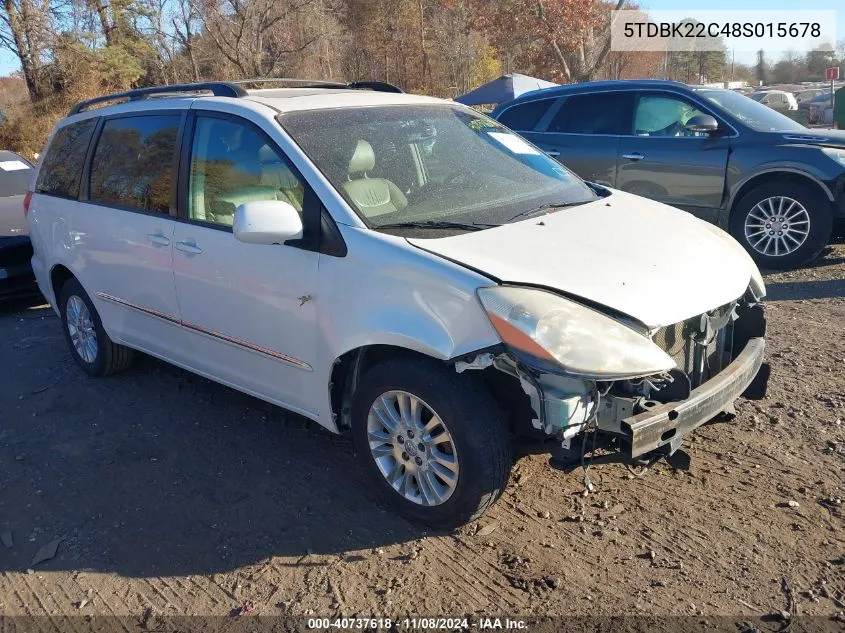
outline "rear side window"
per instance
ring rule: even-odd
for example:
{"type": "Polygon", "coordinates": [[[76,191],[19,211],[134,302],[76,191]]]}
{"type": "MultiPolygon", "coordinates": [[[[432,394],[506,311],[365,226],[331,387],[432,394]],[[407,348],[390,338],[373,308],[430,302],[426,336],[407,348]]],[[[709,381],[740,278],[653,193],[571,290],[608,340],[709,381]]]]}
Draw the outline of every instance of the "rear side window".
{"type": "Polygon", "coordinates": [[[566,99],[557,114],[549,125],[548,132],[588,134],[624,134],[630,126],[631,106],[630,93],[622,92],[609,92],[593,94],[573,95],[566,99]]]}
{"type": "Polygon", "coordinates": [[[181,114],[150,116],[140,116],[110,119],[105,122],[96,147],[91,165],[89,199],[93,201],[135,210],[169,213],[174,187],[174,165],[181,114]]]}
{"type": "Polygon", "coordinates": [[[35,192],[68,198],[77,198],[82,171],[88,148],[97,120],[93,118],[65,126],[56,132],[42,161],[35,188],[35,192]]]}
{"type": "Polygon", "coordinates": [[[539,121],[548,110],[554,99],[542,99],[519,104],[509,108],[502,113],[498,119],[501,124],[514,130],[530,131],[534,129],[539,121]]]}

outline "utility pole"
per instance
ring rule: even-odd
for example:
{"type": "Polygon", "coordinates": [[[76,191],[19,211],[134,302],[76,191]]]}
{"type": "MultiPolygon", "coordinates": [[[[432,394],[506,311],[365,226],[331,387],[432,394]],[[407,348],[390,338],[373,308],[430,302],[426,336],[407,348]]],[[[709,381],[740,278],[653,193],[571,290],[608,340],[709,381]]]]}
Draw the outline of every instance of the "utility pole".
{"type": "Polygon", "coordinates": [[[734,63],[736,60],[736,49],[732,47],[731,52],[731,83],[733,83],[734,77],[734,63]]]}

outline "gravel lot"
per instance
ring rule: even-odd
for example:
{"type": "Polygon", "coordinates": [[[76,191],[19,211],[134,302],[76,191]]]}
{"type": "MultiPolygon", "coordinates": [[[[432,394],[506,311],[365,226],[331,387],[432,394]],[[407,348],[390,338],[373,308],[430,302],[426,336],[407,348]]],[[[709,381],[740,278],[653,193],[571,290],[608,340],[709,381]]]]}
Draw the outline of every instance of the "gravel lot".
{"type": "Polygon", "coordinates": [[[540,615],[581,614],[766,615],[789,609],[800,614],[835,616],[845,611],[845,371],[845,244],[839,243],[811,268],[769,276],[769,358],[774,369],[767,399],[757,403],[739,401],[737,419],[703,426],[684,447],[691,457],[689,470],[677,470],[662,461],[637,478],[618,462],[591,467],[596,493],[583,497],[582,471],[553,469],[548,454],[521,458],[502,500],[483,519],[452,534],[425,532],[398,518],[380,504],[353,458],[351,443],[283,411],[150,358],[140,358],[128,372],[102,380],[90,379],[78,370],[66,350],[57,318],[45,307],[10,306],[0,309],[0,526],[5,546],[0,546],[0,612],[7,615],[112,614],[143,618],[145,614],[228,614],[252,602],[254,614],[335,615],[540,615]],[[37,551],[61,538],[55,557],[34,565],[37,551]]]}

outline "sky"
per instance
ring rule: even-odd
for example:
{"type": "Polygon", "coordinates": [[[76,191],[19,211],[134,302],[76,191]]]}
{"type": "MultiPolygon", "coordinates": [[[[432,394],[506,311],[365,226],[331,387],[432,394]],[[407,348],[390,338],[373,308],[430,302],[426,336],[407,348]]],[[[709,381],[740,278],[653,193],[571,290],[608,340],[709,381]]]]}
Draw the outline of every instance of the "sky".
{"type": "MultiPolygon", "coordinates": [[[[742,9],[759,10],[796,10],[800,4],[800,9],[834,10],[839,9],[837,13],[837,39],[845,38],[845,5],[842,0],[809,0],[799,3],[794,0],[708,0],[704,2],[697,0],[641,0],[637,3],[644,9],[663,10],[691,9],[714,10],[742,9]]],[[[6,75],[21,69],[16,56],[3,47],[0,51],[0,75],[6,75]]],[[[753,52],[743,51],[736,51],[734,59],[738,63],[752,64],[756,62],[756,57],[753,52]]],[[[775,61],[786,51],[766,50],[769,61],[775,61]]]]}
{"type": "MultiPolygon", "coordinates": [[[[638,4],[645,10],[693,10],[697,9],[710,11],[717,10],[786,10],[790,11],[801,10],[838,10],[836,14],[836,34],[837,40],[845,39],[845,2],[841,0],[804,0],[800,2],[793,0],[708,0],[704,3],[700,0],[641,0],[638,4]]],[[[736,51],[734,59],[737,63],[750,64],[756,64],[756,53],[748,51],[736,51]]],[[[786,50],[765,50],[767,59],[771,62],[777,61],[786,50]]],[[[729,57],[732,52],[728,50],[729,57]]]]}

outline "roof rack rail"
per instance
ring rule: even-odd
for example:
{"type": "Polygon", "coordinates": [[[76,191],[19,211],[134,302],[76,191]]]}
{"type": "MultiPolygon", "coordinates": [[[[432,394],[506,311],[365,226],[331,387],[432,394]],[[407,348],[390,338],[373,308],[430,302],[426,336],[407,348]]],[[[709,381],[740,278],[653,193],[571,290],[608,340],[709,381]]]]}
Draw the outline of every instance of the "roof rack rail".
{"type": "Polygon", "coordinates": [[[97,104],[110,101],[123,100],[132,101],[154,96],[172,95],[202,92],[211,92],[214,96],[218,96],[238,98],[247,96],[247,91],[231,82],[202,82],[200,83],[178,84],[135,89],[119,93],[115,93],[78,102],[70,109],[68,116],[82,112],[97,104]]]}
{"type": "Polygon", "coordinates": [[[349,89],[355,89],[370,90],[382,92],[402,93],[403,91],[396,86],[385,82],[375,81],[367,81],[351,82],[324,80],[319,80],[292,78],[257,78],[232,81],[231,83],[237,85],[271,83],[285,83],[296,84],[295,87],[306,88],[349,89]]]}

